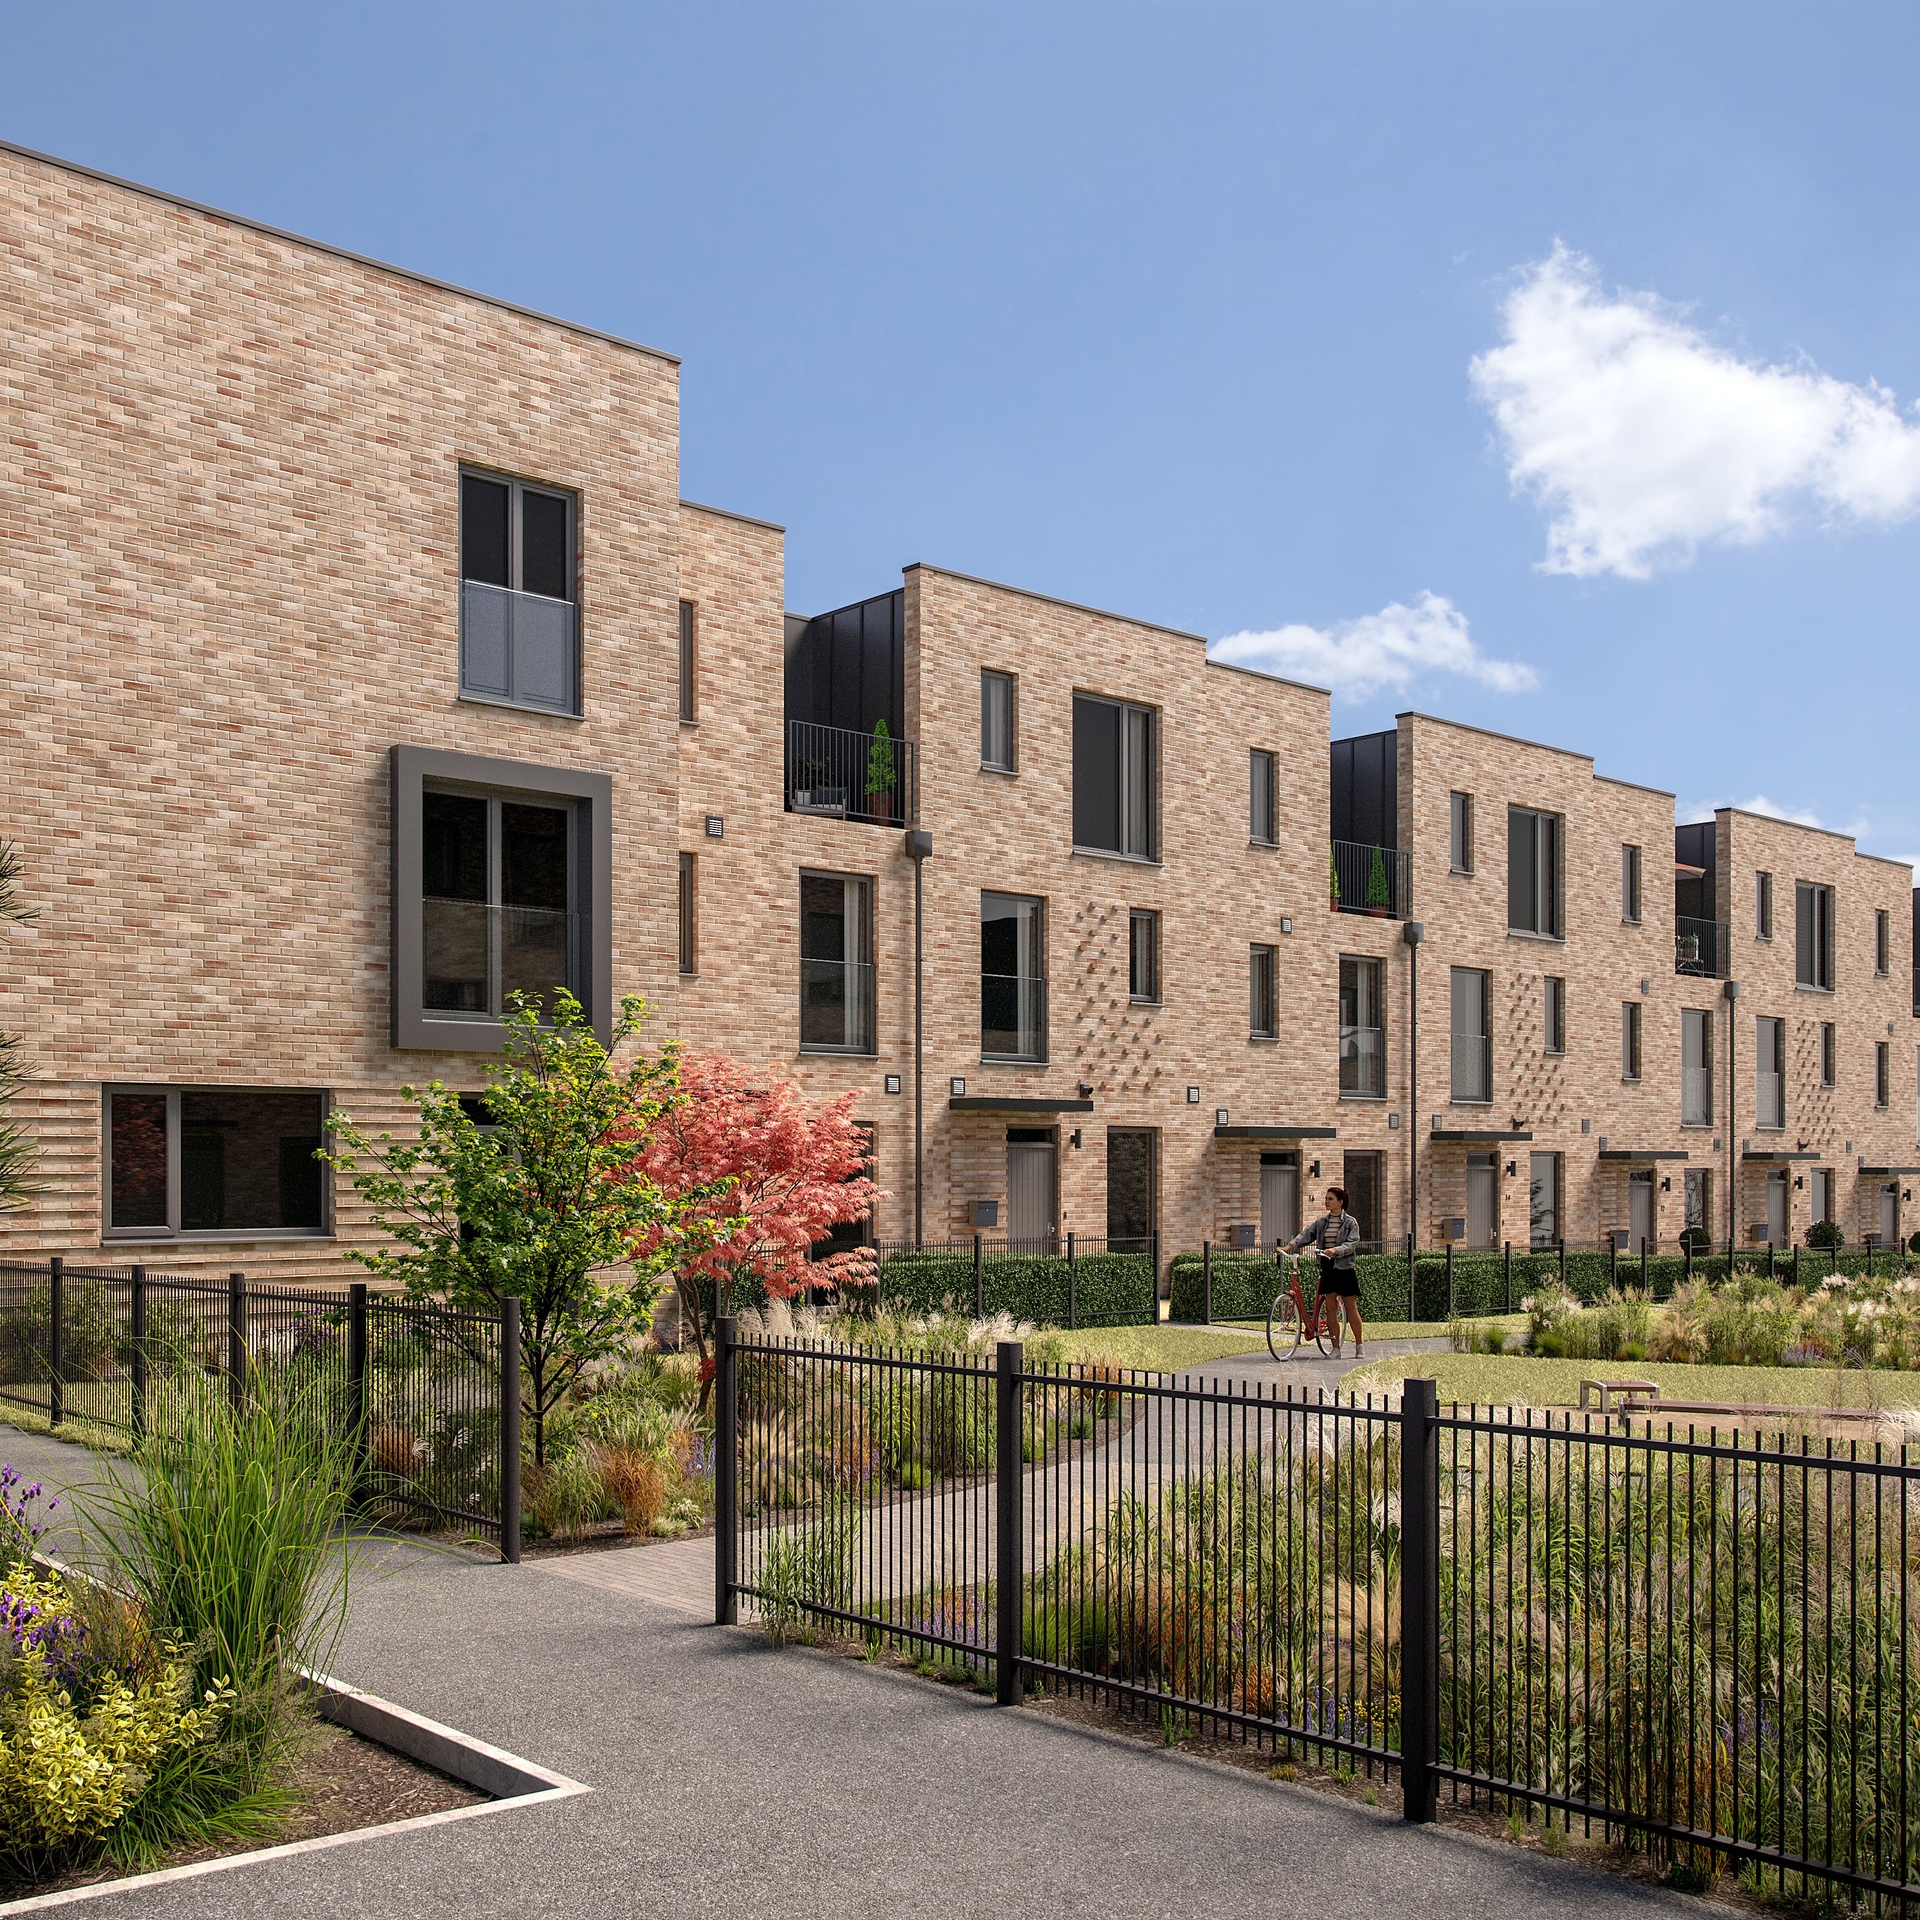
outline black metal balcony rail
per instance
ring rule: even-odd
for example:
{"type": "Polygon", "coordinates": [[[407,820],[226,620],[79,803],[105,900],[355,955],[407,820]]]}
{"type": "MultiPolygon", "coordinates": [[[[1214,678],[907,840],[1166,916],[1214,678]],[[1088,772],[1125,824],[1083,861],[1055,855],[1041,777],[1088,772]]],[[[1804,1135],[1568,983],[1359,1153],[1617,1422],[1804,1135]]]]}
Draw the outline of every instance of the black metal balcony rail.
{"type": "Polygon", "coordinates": [[[875,1044],[875,968],[868,963],[803,958],[800,963],[801,1046],[803,1050],[871,1054],[875,1044]]]}
{"type": "Polygon", "coordinates": [[[1373,843],[1358,843],[1335,840],[1330,843],[1329,902],[1333,910],[1401,919],[1409,918],[1412,908],[1411,855],[1373,843]]]}
{"type": "Polygon", "coordinates": [[[866,733],[794,721],[787,724],[785,805],[787,811],[903,828],[918,822],[918,773],[916,744],[879,731],[866,733]]]}
{"type": "Polygon", "coordinates": [[[1040,978],[983,973],[981,977],[981,1052],[984,1057],[1035,1062],[1046,1058],[1046,981],[1040,978]]]}
{"type": "Polygon", "coordinates": [[[1729,923],[1686,916],[1675,916],[1675,970],[1677,974],[1713,978],[1726,978],[1729,953],[1729,923]]]}

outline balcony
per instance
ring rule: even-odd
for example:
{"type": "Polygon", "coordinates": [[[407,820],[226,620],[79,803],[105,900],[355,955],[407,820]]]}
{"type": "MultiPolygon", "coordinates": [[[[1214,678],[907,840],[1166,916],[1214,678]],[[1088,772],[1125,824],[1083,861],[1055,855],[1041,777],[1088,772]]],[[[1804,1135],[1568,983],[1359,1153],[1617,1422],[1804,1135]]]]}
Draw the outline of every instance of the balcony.
{"type": "Polygon", "coordinates": [[[422,900],[423,1009],[439,1018],[499,1019],[507,1010],[508,996],[519,990],[535,997],[544,1005],[552,989],[577,982],[576,953],[582,916],[575,913],[486,904],[476,901],[429,897],[422,900]]]}
{"type": "Polygon", "coordinates": [[[1729,923],[1677,915],[1675,925],[1675,970],[1677,974],[1710,978],[1726,978],[1729,954],[1729,923]]]}
{"type": "Polygon", "coordinates": [[[580,711],[576,611],[573,603],[466,579],[461,586],[460,688],[464,696],[573,715],[580,711]]]}
{"type": "Polygon", "coordinates": [[[1384,1030],[1376,1028],[1341,1025],[1340,1030],[1340,1093],[1374,1097],[1385,1097],[1385,1063],[1384,1030]]]}
{"type": "Polygon", "coordinates": [[[901,828],[917,823],[917,751],[914,744],[879,731],[870,734],[791,720],[786,727],[786,811],[901,828]]]}
{"type": "Polygon", "coordinates": [[[803,958],[800,963],[800,1043],[803,1051],[866,1054],[874,1052],[875,967],[866,963],[803,958]]]}
{"type": "Polygon", "coordinates": [[[983,973],[981,977],[981,1051],[983,1058],[1039,1062],[1046,1058],[1046,982],[1041,978],[983,973]]]}
{"type": "Polygon", "coordinates": [[[1367,914],[1385,918],[1406,919],[1411,913],[1411,856],[1376,844],[1331,841],[1329,880],[1330,904],[1336,911],[1367,914]]]}

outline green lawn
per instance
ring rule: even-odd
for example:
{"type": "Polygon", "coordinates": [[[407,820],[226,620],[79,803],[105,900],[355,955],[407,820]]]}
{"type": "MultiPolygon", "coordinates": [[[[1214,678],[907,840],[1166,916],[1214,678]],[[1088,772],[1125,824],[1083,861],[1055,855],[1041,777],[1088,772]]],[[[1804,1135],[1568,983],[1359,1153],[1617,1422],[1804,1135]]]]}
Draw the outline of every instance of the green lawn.
{"type": "Polygon", "coordinates": [[[1163,1324],[1156,1327],[1127,1327],[1050,1332],[1049,1339],[1058,1339],[1064,1358],[1073,1361],[1103,1359],[1128,1368],[1169,1372],[1240,1353],[1265,1352],[1264,1330],[1163,1324]]]}
{"type": "MultiPolygon", "coordinates": [[[[1369,1319],[1363,1321],[1365,1336],[1368,1341],[1392,1339],[1445,1339],[1449,1330],[1449,1322],[1407,1322],[1369,1319]]],[[[1477,1330],[1498,1324],[1506,1328],[1510,1335],[1527,1327],[1527,1315],[1516,1314],[1511,1316],[1492,1316],[1474,1319],[1470,1324],[1477,1330]]],[[[1246,1330],[1259,1336],[1264,1343],[1264,1320],[1217,1322],[1201,1331],[1246,1330]]],[[[1343,1342],[1351,1338],[1343,1318],[1343,1342]]]]}
{"type": "Polygon", "coordinates": [[[1446,1352],[1385,1359],[1350,1370],[1340,1379],[1342,1392],[1393,1392],[1406,1377],[1434,1377],[1440,1402],[1483,1405],[1578,1406],[1580,1379],[1638,1379],[1656,1382],[1665,1398],[1780,1407],[1811,1406],[1920,1407],[1920,1373],[1822,1368],[1768,1368],[1551,1359],[1511,1355],[1474,1355],[1446,1352]]]}

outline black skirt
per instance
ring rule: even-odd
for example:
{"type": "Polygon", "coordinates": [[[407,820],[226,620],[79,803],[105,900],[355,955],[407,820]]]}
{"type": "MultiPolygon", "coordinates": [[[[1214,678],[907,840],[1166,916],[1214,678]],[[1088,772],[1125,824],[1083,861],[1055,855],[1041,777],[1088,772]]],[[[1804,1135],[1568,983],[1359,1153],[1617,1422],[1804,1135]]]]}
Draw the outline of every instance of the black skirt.
{"type": "Polygon", "coordinates": [[[1359,1288],[1357,1270],[1352,1268],[1339,1268],[1323,1262],[1321,1269],[1319,1287],[1319,1294],[1358,1298],[1359,1288]]]}

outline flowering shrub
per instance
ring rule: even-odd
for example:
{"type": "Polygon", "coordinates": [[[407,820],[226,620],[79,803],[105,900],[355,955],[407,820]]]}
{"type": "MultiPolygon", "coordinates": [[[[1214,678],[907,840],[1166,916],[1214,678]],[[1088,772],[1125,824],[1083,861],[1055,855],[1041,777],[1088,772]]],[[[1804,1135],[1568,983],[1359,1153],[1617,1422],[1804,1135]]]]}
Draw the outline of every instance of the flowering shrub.
{"type": "MultiPolygon", "coordinates": [[[[26,1485],[17,1469],[8,1463],[0,1462],[0,1576],[29,1562],[46,1525],[45,1521],[36,1519],[32,1510],[44,1490],[39,1482],[26,1485]]],[[[50,1515],[59,1505],[58,1498],[48,1500],[45,1512],[50,1515]]]]}

